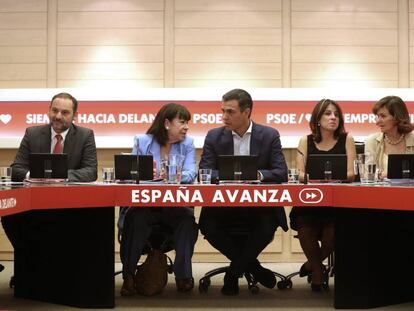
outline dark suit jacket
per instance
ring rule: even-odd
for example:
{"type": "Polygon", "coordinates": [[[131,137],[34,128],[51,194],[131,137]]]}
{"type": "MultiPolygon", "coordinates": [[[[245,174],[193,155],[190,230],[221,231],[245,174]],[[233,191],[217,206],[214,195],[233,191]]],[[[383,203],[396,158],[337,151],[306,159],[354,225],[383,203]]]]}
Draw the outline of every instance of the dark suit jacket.
{"type": "MultiPolygon", "coordinates": [[[[91,182],[97,180],[97,160],[96,149],[93,130],[88,129],[72,124],[65,139],[63,153],[68,153],[68,177],[69,181],[91,182]]],[[[29,153],[50,153],[51,149],[51,124],[48,125],[36,126],[27,128],[12,166],[12,179],[15,181],[23,181],[29,169],[29,153]]]]}
{"type": "MultiPolygon", "coordinates": [[[[258,168],[263,176],[263,181],[279,183],[287,181],[287,165],[282,150],[278,131],[270,127],[264,126],[253,122],[250,144],[250,155],[258,155],[258,168]]],[[[199,166],[201,168],[209,168],[213,169],[212,179],[217,179],[217,159],[218,155],[234,155],[234,146],[232,132],[223,127],[210,130],[206,136],[199,166]]],[[[275,209],[280,226],[286,231],[288,230],[285,212],[283,207],[275,209]]]]}

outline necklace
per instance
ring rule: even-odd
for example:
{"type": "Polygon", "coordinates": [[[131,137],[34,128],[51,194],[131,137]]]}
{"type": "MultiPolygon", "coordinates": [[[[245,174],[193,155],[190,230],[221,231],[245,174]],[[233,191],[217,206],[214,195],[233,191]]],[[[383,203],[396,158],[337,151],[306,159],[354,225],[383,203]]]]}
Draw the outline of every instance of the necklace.
{"type": "Polygon", "coordinates": [[[403,134],[396,140],[391,140],[385,133],[384,136],[385,141],[391,145],[396,145],[400,143],[401,143],[405,136],[405,134],[403,134]]]}

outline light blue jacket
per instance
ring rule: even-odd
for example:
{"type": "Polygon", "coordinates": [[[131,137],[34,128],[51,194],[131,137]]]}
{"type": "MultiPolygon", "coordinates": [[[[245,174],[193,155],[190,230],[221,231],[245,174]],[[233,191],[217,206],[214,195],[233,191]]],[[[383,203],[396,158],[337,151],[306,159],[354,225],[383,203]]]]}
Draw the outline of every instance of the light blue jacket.
{"type": "MultiPolygon", "coordinates": [[[[170,154],[179,154],[185,157],[183,165],[182,175],[181,179],[181,183],[193,183],[197,175],[196,166],[195,149],[193,141],[193,138],[187,136],[183,141],[175,143],[171,145],[170,154]]],[[[160,146],[152,134],[146,134],[142,135],[136,135],[134,138],[134,146],[131,154],[138,155],[152,155],[154,160],[156,160],[157,174],[159,174],[160,170],[160,165],[161,161],[160,154],[160,146]]]]}

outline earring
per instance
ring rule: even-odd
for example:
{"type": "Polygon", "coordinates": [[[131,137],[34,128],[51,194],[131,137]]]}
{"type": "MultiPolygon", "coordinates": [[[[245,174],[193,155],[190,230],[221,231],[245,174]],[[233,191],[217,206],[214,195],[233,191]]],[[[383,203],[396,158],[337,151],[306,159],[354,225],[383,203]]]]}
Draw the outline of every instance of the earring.
{"type": "Polygon", "coordinates": [[[169,127],[166,127],[166,130],[169,130],[169,127]]]}
{"type": "Polygon", "coordinates": [[[317,125],[319,128],[321,124],[319,123],[317,123],[317,125]]]}

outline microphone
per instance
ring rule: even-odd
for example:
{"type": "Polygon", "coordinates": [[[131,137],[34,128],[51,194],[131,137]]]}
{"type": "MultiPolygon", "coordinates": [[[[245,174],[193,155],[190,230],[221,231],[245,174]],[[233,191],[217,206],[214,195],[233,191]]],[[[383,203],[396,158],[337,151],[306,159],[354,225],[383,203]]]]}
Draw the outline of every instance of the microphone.
{"type": "Polygon", "coordinates": [[[304,167],[304,178],[303,183],[306,184],[308,183],[307,172],[306,168],[305,155],[304,156],[303,152],[298,149],[297,148],[297,152],[302,156],[302,159],[304,167]]]}

